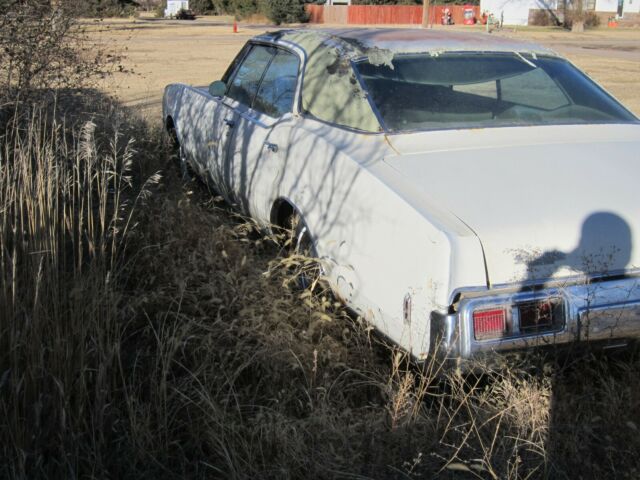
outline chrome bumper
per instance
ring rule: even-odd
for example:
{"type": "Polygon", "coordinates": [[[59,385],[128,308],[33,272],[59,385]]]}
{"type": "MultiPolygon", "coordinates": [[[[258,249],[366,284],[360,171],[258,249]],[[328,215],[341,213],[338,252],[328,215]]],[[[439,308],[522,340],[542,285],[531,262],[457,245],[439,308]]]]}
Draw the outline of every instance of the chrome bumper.
{"type": "Polygon", "coordinates": [[[442,358],[453,359],[469,359],[490,352],[523,350],[543,346],[556,345],[577,342],[597,341],[611,346],[622,345],[629,339],[640,338],[640,278],[634,277],[576,285],[569,285],[543,289],[536,291],[495,292],[487,291],[482,295],[467,298],[463,297],[458,306],[456,313],[445,315],[433,314],[431,320],[431,351],[442,358]],[[511,336],[497,339],[477,340],[474,335],[473,326],[473,311],[479,308],[505,304],[515,304],[558,296],[564,301],[565,322],[553,331],[531,334],[522,334],[516,330],[511,336]]]}

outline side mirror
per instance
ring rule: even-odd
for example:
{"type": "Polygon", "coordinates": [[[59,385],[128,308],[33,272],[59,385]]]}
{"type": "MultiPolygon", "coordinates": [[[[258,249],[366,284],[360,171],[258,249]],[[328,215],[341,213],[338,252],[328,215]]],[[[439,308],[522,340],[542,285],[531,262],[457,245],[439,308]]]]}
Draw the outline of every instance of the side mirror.
{"type": "Polygon", "coordinates": [[[212,82],[209,86],[208,91],[211,96],[218,97],[224,96],[224,95],[226,91],[226,86],[225,82],[217,80],[217,81],[212,82]]]}

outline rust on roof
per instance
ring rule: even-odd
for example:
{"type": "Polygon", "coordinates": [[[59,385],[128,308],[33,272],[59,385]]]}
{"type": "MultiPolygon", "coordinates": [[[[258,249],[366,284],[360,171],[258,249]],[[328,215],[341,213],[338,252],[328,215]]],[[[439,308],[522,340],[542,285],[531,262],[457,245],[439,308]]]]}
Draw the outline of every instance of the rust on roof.
{"type": "Polygon", "coordinates": [[[349,50],[355,49],[364,53],[373,48],[388,50],[394,53],[406,53],[460,51],[515,52],[558,55],[548,48],[532,43],[484,33],[452,31],[446,31],[438,29],[410,28],[351,28],[317,29],[304,28],[284,30],[268,33],[263,36],[273,39],[281,39],[296,43],[296,38],[302,36],[316,35],[320,38],[324,37],[331,45],[337,41],[349,46],[349,50]]]}

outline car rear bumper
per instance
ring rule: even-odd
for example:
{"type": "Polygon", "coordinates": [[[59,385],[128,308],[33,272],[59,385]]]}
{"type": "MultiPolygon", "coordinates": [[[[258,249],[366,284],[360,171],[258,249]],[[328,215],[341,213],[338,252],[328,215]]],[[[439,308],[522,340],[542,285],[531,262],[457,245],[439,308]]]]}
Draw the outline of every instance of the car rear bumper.
{"type": "Polygon", "coordinates": [[[624,345],[628,340],[640,338],[640,277],[629,277],[620,279],[545,288],[534,291],[488,292],[478,296],[463,297],[456,309],[456,313],[444,315],[432,314],[431,331],[431,352],[450,360],[469,359],[493,352],[503,352],[523,350],[544,346],[566,344],[576,342],[597,342],[611,347],[624,345]],[[564,305],[564,320],[548,330],[535,333],[520,331],[517,324],[507,337],[490,339],[477,339],[474,333],[473,312],[479,309],[496,305],[507,305],[516,306],[528,302],[544,300],[548,298],[560,299],[564,305]]]}

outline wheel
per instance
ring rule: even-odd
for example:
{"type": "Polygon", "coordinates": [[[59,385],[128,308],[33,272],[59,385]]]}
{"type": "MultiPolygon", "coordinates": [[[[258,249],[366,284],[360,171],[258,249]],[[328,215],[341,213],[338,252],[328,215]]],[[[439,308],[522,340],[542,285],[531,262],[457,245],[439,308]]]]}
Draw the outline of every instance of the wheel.
{"type": "Polygon", "coordinates": [[[295,263],[294,272],[296,276],[295,284],[296,288],[302,290],[310,289],[315,289],[323,273],[322,268],[318,261],[316,249],[310,231],[299,214],[296,211],[289,219],[289,229],[290,235],[289,252],[290,256],[295,256],[297,261],[295,263]]]}
{"type": "Polygon", "coordinates": [[[167,135],[168,135],[170,144],[176,158],[176,161],[180,170],[181,178],[184,180],[190,180],[191,176],[186,153],[177,136],[176,130],[171,121],[171,124],[167,126],[167,135]]]}
{"type": "Polygon", "coordinates": [[[180,170],[181,178],[186,181],[191,179],[190,171],[186,154],[182,145],[178,145],[178,162],[180,170]]]}

